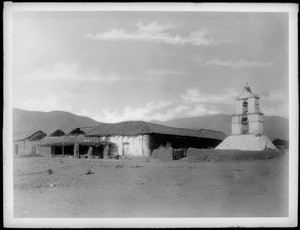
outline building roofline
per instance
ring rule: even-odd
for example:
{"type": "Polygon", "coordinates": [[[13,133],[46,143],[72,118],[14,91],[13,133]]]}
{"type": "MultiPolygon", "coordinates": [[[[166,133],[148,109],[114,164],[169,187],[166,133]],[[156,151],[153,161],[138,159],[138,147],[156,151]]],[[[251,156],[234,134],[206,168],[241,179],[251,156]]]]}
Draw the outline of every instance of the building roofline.
{"type": "Polygon", "coordinates": [[[41,132],[45,134],[46,136],[47,134],[41,130],[37,130],[39,131],[36,131],[30,135],[28,137],[26,134],[24,138],[20,138],[19,140],[19,138],[15,139],[13,137],[13,141],[20,141],[28,139],[36,134],[36,133],[41,132]]]}

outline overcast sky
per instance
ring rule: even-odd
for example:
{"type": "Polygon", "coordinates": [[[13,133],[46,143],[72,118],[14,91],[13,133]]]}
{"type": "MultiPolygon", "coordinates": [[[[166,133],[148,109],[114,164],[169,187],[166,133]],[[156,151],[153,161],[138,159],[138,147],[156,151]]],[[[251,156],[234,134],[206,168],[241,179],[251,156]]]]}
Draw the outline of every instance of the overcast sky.
{"type": "Polygon", "coordinates": [[[62,110],[89,117],[102,122],[117,122],[127,120],[164,120],[185,117],[192,117],[211,114],[232,114],[234,110],[234,99],[247,81],[253,92],[261,97],[260,104],[262,112],[267,116],[274,115],[288,117],[288,13],[172,12],[13,12],[13,106],[21,109],[41,111],[62,110]]]}

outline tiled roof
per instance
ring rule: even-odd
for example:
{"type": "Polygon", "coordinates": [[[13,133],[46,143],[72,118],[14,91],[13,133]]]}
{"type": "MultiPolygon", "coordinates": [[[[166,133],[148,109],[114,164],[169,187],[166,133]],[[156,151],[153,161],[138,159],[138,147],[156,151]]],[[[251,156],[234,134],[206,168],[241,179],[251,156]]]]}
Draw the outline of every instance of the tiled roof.
{"type": "Polygon", "coordinates": [[[40,145],[45,146],[54,146],[52,145],[60,146],[65,145],[63,146],[69,145],[73,145],[76,143],[80,144],[81,145],[95,145],[108,144],[112,144],[111,142],[105,141],[101,141],[91,138],[87,138],[83,135],[66,135],[62,136],[48,136],[41,140],[40,145]]]}
{"type": "Polygon", "coordinates": [[[160,134],[178,136],[195,137],[200,138],[204,138],[217,139],[222,140],[226,138],[226,134],[219,131],[209,130],[198,130],[179,128],[170,127],[151,123],[142,121],[128,121],[112,124],[107,124],[103,123],[91,130],[87,135],[94,136],[113,136],[111,135],[133,136],[143,134],[160,134]]]}

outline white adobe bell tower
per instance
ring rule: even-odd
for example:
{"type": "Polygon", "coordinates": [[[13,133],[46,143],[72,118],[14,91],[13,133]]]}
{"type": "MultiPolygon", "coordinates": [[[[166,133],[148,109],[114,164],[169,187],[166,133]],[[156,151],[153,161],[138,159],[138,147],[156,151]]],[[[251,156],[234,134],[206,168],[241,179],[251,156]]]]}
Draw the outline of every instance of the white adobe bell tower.
{"type": "Polygon", "coordinates": [[[255,95],[247,84],[244,88],[242,92],[236,97],[235,102],[235,112],[232,117],[232,135],[251,134],[263,134],[263,114],[260,110],[259,105],[259,96],[255,95]]]}
{"type": "Polygon", "coordinates": [[[251,90],[247,83],[241,93],[236,97],[235,102],[235,111],[232,117],[232,135],[228,137],[215,148],[218,149],[227,149],[248,150],[253,151],[274,150],[278,150],[269,139],[266,135],[263,134],[263,114],[260,110],[259,105],[259,96],[255,95],[251,90]]]}

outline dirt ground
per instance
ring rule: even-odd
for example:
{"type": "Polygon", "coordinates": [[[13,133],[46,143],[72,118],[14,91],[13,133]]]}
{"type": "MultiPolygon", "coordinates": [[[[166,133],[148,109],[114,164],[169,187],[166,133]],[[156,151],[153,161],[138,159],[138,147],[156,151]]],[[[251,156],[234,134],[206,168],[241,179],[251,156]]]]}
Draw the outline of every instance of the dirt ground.
{"type": "Polygon", "coordinates": [[[231,162],[204,162],[192,163],[182,160],[167,162],[149,162],[144,159],[120,160],[86,159],[77,159],[57,157],[38,157],[14,158],[14,217],[43,217],[47,218],[92,217],[194,217],[279,217],[288,216],[288,156],[285,154],[278,158],[268,160],[231,162]]]}

